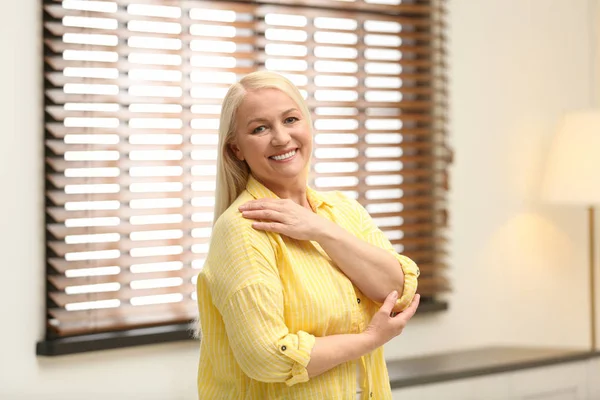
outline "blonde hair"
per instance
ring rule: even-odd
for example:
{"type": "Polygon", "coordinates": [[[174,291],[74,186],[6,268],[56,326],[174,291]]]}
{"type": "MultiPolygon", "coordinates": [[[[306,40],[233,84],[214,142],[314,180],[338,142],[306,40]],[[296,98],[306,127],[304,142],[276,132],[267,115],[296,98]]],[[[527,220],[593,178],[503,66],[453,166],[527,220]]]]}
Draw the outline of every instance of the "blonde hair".
{"type": "Polygon", "coordinates": [[[258,71],[247,75],[238,82],[230,87],[222,103],[219,130],[215,200],[213,225],[220,216],[234,201],[245,188],[250,174],[250,170],[246,162],[238,159],[230,148],[235,136],[236,129],[235,122],[237,111],[248,92],[263,89],[276,89],[288,95],[298,106],[309,127],[312,127],[309,109],[301,94],[295,85],[286,78],[279,74],[267,71],[258,71]]]}

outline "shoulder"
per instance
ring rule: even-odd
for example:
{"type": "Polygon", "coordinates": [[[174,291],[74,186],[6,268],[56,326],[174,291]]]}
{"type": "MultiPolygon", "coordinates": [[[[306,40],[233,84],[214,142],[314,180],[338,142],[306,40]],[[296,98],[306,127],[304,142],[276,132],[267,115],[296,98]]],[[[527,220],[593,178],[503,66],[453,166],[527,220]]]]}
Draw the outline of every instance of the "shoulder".
{"type": "Polygon", "coordinates": [[[252,197],[249,194],[242,194],[217,220],[213,226],[207,257],[202,271],[212,294],[215,304],[223,305],[227,298],[240,289],[250,284],[264,280],[271,275],[276,275],[277,266],[274,248],[267,232],[255,230],[252,226],[252,221],[243,217],[237,208],[252,197]]]}
{"type": "Polygon", "coordinates": [[[251,221],[243,217],[238,209],[240,205],[253,199],[247,191],[243,191],[238,197],[221,215],[215,222],[213,226],[212,236],[215,237],[228,236],[233,233],[239,232],[239,233],[252,231],[251,221]]]}
{"type": "Polygon", "coordinates": [[[232,204],[217,220],[213,226],[210,243],[210,250],[213,254],[228,253],[230,256],[238,252],[246,252],[248,249],[253,248],[267,254],[272,252],[272,246],[267,232],[255,230],[252,226],[253,221],[245,218],[241,214],[238,207],[248,201],[253,200],[253,198],[247,191],[243,191],[232,204]]]}

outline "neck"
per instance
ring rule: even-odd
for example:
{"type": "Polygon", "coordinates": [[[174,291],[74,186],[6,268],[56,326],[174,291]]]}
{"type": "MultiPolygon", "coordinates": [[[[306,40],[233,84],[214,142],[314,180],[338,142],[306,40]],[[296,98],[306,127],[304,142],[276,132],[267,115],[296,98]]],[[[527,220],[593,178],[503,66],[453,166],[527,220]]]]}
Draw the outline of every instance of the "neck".
{"type": "Polygon", "coordinates": [[[284,185],[272,182],[265,182],[255,176],[254,178],[282,199],[289,199],[305,208],[312,209],[307,199],[306,180],[301,178],[296,179],[284,185]]]}

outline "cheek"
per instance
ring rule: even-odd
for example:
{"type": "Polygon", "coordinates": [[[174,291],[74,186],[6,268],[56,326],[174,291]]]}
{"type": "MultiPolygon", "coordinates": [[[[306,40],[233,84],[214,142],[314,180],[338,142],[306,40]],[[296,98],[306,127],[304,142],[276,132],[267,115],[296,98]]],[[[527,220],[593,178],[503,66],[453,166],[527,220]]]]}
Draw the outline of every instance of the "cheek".
{"type": "Polygon", "coordinates": [[[313,136],[311,131],[309,130],[304,130],[302,134],[302,141],[303,141],[305,146],[312,146],[313,140],[313,136]]]}
{"type": "Polygon", "coordinates": [[[244,143],[244,153],[248,159],[256,159],[261,157],[265,153],[268,142],[266,142],[264,137],[254,137],[244,143]]]}

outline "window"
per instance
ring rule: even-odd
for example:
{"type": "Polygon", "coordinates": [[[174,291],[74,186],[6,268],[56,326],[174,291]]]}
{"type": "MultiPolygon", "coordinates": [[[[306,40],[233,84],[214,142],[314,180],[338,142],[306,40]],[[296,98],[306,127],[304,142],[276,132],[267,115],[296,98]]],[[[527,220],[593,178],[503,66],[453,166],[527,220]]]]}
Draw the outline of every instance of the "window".
{"type": "Polygon", "coordinates": [[[187,337],[186,325],[196,314],[195,279],[204,262],[211,232],[218,120],[221,100],[230,84],[249,72],[264,68],[281,72],[301,88],[313,113],[315,140],[311,185],[320,190],[342,190],[363,204],[399,251],[419,262],[422,271],[420,291],[425,298],[423,308],[447,287],[443,272],[446,169],[449,151],[446,146],[442,0],[351,0],[205,1],[161,0],[44,0],[44,38],[47,249],[47,339],[38,344],[38,353],[49,355],[187,337]]]}

